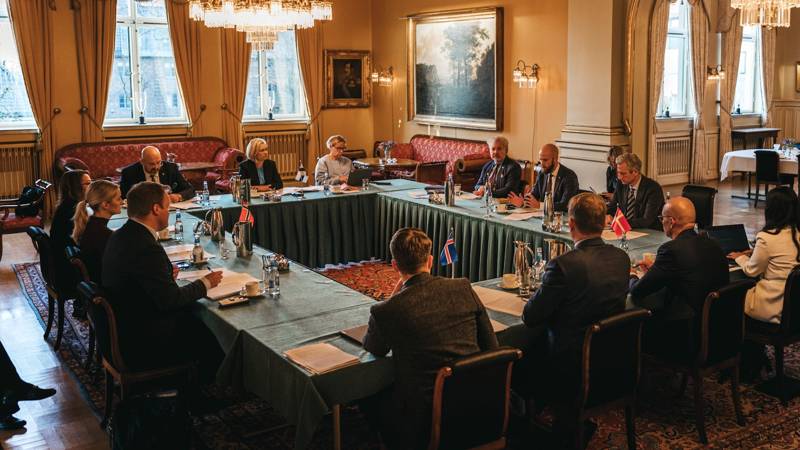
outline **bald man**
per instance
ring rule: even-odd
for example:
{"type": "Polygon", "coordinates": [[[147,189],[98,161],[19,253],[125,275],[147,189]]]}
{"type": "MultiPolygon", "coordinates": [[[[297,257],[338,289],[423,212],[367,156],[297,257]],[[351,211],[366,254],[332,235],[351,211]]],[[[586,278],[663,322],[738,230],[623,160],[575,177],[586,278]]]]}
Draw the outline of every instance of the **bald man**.
{"type": "Polygon", "coordinates": [[[578,177],[576,173],[559,162],[559,148],[551,143],[543,146],[539,152],[539,162],[541,169],[534,186],[526,188],[522,196],[517,195],[513,193],[509,194],[510,202],[517,207],[524,206],[535,208],[539,208],[544,199],[547,192],[553,193],[554,211],[566,212],[570,199],[577,194],[579,187],[578,177]]]}
{"type": "Polygon", "coordinates": [[[162,161],[161,151],[156,146],[147,146],[142,149],[139,161],[128,166],[123,169],[120,184],[122,197],[126,198],[128,191],[136,184],[143,181],[150,181],[159,183],[170,189],[170,202],[177,202],[189,199],[194,196],[194,187],[188,183],[180,172],[178,166],[174,163],[162,161]]]}

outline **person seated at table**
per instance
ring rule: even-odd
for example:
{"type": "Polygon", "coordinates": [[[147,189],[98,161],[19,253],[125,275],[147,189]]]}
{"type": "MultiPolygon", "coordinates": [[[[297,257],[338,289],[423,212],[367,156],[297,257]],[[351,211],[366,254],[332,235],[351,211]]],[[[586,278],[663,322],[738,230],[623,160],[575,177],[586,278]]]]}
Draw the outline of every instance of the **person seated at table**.
{"type": "Polygon", "coordinates": [[[611,200],[619,182],[617,175],[617,167],[616,160],[625,150],[619,146],[613,146],[609,149],[607,158],[608,166],[606,170],[606,190],[601,194],[607,201],[611,200]]]}
{"type": "Polygon", "coordinates": [[[486,311],[467,279],[450,279],[430,275],[433,262],[431,239],[421,229],[403,228],[394,233],[390,243],[393,267],[401,276],[390,299],[372,306],[367,333],[364,339],[364,349],[381,358],[391,351],[396,376],[393,386],[363,402],[362,407],[372,426],[380,430],[385,443],[391,448],[423,448],[429,440],[433,387],[437,370],[454,359],[481,351],[496,348],[498,344],[486,311]]]}
{"type": "Polygon", "coordinates": [[[568,224],[571,237],[576,242],[574,250],[552,259],[546,265],[541,284],[524,307],[522,318],[525,325],[531,329],[529,349],[523,348],[524,358],[515,365],[511,384],[517,393],[526,398],[532,396],[537,405],[551,404],[557,417],[556,430],[570,435],[574,422],[572,409],[580,381],[580,357],[586,327],[623,310],[628,289],[630,262],[628,255],[621,249],[605,243],[601,237],[605,222],[606,203],[599,194],[581,193],[571,199],[568,208],[568,224]]]}
{"type": "Polygon", "coordinates": [[[523,194],[509,193],[509,199],[512,204],[518,207],[540,208],[540,203],[544,201],[546,193],[552,193],[554,211],[566,211],[570,200],[578,191],[579,187],[578,178],[574,171],[559,163],[559,157],[560,149],[552,143],[543,145],[539,152],[539,161],[541,170],[532,188],[528,187],[523,194]]]}
{"type": "Polygon", "coordinates": [[[116,184],[106,180],[96,180],[91,183],[84,200],[78,203],[73,217],[74,227],[72,234],[72,239],[81,248],[81,259],[85,265],[91,280],[99,284],[102,282],[101,272],[102,268],[102,259],[107,241],[112,232],[108,227],[109,220],[112,216],[121,212],[122,201],[120,187],[116,184]],[[88,215],[90,207],[92,214],[88,215]]]}
{"type": "Polygon", "coordinates": [[[693,346],[698,339],[695,319],[701,316],[704,301],[708,294],[729,283],[729,270],[725,254],[719,244],[705,234],[695,233],[696,212],[693,203],[686,197],[673,197],[664,206],[660,218],[664,232],[671,240],[661,245],[658,249],[654,260],[643,260],[637,265],[644,274],[641,278],[635,274],[631,275],[630,293],[634,304],[653,311],[653,317],[645,323],[643,335],[643,347],[646,352],[664,355],[679,355],[694,351],[693,346]]]}
{"type": "Polygon", "coordinates": [[[349,158],[343,156],[343,152],[347,147],[346,141],[344,137],[340,135],[332,135],[326,142],[329,153],[321,157],[317,162],[314,173],[316,185],[333,185],[346,184],[350,174],[354,169],[352,162],[349,158]]]}
{"type": "Polygon", "coordinates": [[[658,215],[664,204],[664,197],[662,188],[657,182],[641,174],[642,163],[639,157],[632,153],[624,153],[616,158],[618,183],[608,207],[607,223],[610,223],[612,217],[619,207],[632,228],[646,228],[661,230],[661,225],[658,215]]]}
{"type": "Polygon", "coordinates": [[[507,198],[511,192],[518,193],[522,170],[518,162],[508,156],[508,140],[504,137],[498,136],[489,141],[491,161],[487,162],[483,167],[475,188],[474,194],[480,197],[484,195],[486,184],[492,185],[492,197],[497,198],[507,198]]]}
{"type": "Polygon", "coordinates": [[[170,191],[169,197],[171,202],[178,202],[193,198],[195,194],[193,186],[187,182],[181,173],[177,164],[167,161],[162,161],[161,151],[156,146],[145,146],[141,152],[140,160],[122,169],[120,185],[123,198],[127,198],[128,191],[136,184],[143,181],[155,182],[168,187],[170,191]]]}
{"type": "Polygon", "coordinates": [[[247,159],[239,164],[239,174],[244,179],[249,179],[253,187],[259,191],[275,190],[283,188],[283,184],[275,162],[268,158],[269,154],[267,142],[261,138],[253,138],[247,145],[245,154],[247,159]]]}
{"type": "Polygon", "coordinates": [[[153,182],[141,182],[133,186],[128,194],[128,209],[129,220],[108,239],[102,262],[102,283],[117,317],[119,328],[119,344],[125,360],[131,370],[146,370],[191,361],[199,361],[199,371],[204,380],[212,380],[223,355],[215,337],[190,310],[197,300],[205,297],[208,290],[218,285],[222,278],[222,272],[214,271],[181,287],[175,281],[178,271],[171,263],[165,251],[158,242],[157,231],[168,227],[170,198],[161,184],[153,182]]]}
{"type": "Polygon", "coordinates": [[[22,380],[1,341],[0,344],[0,430],[14,430],[21,429],[26,426],[26,421],[14,417],[13,414],[19,411],[18,401],[31,401],[45,399],[55,394],[57,390],[50,388],[42,388],[22,380]]]}

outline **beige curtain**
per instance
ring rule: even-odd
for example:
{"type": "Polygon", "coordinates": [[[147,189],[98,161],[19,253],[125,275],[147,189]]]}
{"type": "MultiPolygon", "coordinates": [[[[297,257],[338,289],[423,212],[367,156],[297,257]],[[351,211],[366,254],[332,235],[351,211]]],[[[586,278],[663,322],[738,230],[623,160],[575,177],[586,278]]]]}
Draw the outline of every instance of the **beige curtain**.
{"type": "Polygon", "coordinates": [[[305,91],[306,103],[310,121],[309,154],[307,165],[313,165],[314,159],[323,153],[322,144],[324,138],[321,134],[322,125],[321,112],[324,100],[323,57],[322,23],[317,23],[314,27],[295,31],[297,51],[301,74],[305,91]]]}
{"type": "Polygon", "coordinates": [[[764,110],[762,114],[762,126],[767,127],[771,127],[773,123],[772,116],[775,58],[776,29],[769,29],[762,27],[761,32],[762,64],[763,88],[764,110]]]}
{"type": "Polygon", "coordinates": [[[649,115],[650,120],[649,135],[648,173],[651,178],[655,178],[658,172],[657,163],[655,156],[656,143],[655,139],[657,110],[662,87],[665,55],[667,36],[670,0],[656,0],[650,25],[650,70],[649,115]]]}
{"type": "Polygon", "coordinates": [[[102,127],[107,105],[107,99],[111,76],[114,56],[117,0],[72,0],[71,5],[73,12],[76,38],[81,104],[81,138],[82,142],[100,141],[104,138],[102,127]]]}
{"type": "Polygon", "coordinates": [[[743,29],[739,24],[739,11],[730,7],[730,0],[721,0],[719,7],[720,18],[718,32],[723,33],[722,50],[722,62],[726,76],[724,80],[720,80],[720,114],[719,161],[728,152],[732,150],[731,131],[733,127],[731,112],[734,106],[735,92],[738,76],[743,33],[743,29]]]}
{"type": "Polygon", "coordinates": [[[239,32],[234,29],[223,29],[221,42],[222,48],[222,86],[223,102],[221,106],[223,110],[223,137],[230,147],[243,148],[244,138],[242,123],[251,50],[251,44],[247,43],[245,33],[239,32]]]}
{"type": "Polygon", "coordinates": [[[695,104],[695,112],[693,142],[694,148],[690,173],[690,183],[704,183],[707,167],[707,151],[705,138],[703,109],[705,98],[707,75],[708,26],[709,22],[701,0],[688,0],[691,6],[690,15],[691,26],[690,31],[693,85],[695,104]]]}
{"type": "Polygon", "coordinates": [[[202,63],[201,36],[203,25],[201,21],[191,20],[189,16],[189,4],[184,1],[166,1],[166,7],[171,41],[176,64],[176,69],[186,110],[190,120],[191,133],[196,136],[204,134],[202,115],[206,107],[202,100],[202,63]]]}

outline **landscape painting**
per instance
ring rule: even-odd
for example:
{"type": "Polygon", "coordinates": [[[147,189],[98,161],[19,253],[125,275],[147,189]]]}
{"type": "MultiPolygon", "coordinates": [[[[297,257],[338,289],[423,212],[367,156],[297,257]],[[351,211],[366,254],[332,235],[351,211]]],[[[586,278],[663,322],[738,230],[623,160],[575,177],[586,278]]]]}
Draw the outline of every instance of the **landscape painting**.
{"type": "Polygon", "coordinates": [[[424,124],[431,124],[459,128],[502,130],[502,83],[503,77],[502,8],[484,8],[475,10],[416,15],[409,18],[409,119],[424,124]]]}

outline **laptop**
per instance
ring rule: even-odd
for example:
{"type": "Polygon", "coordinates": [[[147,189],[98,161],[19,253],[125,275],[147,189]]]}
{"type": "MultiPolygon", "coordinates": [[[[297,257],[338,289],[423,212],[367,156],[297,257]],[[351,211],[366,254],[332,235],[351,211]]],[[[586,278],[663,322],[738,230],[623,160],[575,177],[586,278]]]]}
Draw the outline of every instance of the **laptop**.
{"type": "MultiPolygon", "coordinates": [[[[743,224],[728,225],[714,226],[709,227],[705,230],[711,239],[715,240],[722,248],[725,255],[734,252],[742,252],[750,249],[750,247],[746,233],[745,228],[743,224]]],[[[728,264],[736,264],[731,259],[728,264]]]]}
{"type": "Polygon", "coordinates": [[[354,187],[361,187],[364,179],[369,179],[372,173],[371,169],[357,169],[350,173],[347,181],[347,185],[354,187]]]}

